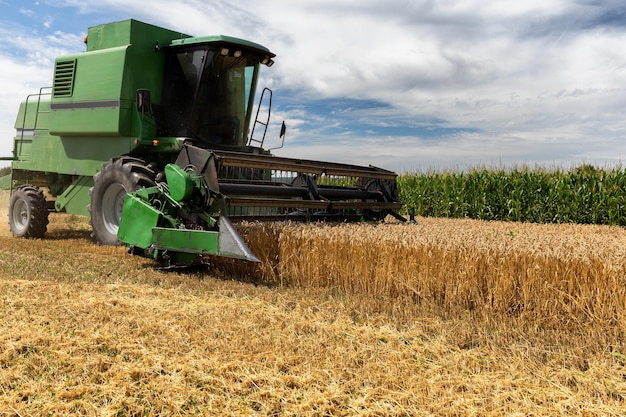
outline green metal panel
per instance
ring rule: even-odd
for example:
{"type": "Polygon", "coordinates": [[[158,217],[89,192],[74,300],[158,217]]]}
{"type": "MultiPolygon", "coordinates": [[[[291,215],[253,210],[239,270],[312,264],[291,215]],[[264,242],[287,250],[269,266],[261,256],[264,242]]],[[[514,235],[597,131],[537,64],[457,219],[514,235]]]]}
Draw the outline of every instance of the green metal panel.
{"type": "Polygon", "coordinates": [[[197,230],[160,228],[156,227],[152,229],[152,241],[155,248],[162,250],[167,250],[203,254],[219,254],[219,246],[218,242],[219,232],[197,230]]]}
{"type": "Polygon", "coordinates": [[[134,139],[125,137],[115,138],[109,138],[101,143],[92,137],[62,137],[50,135],[45,132],[31,137],[33,143],[25,142],[20,145],[22,149],[18,160],[12,162],[12,168],[17,169],[58,173],[62,174],[92,176],[99,171],[102,163],[115,156],[128,154],[134,145],[134,139]]]}
{"type": "Polygon", "coordinates": [[[110,23],[92,27],[88,29],[88,34],[87,51],[92,51],[126,45],[132,44],[141,48],[149,48],[153,49],[156,45],[165,46],[169,44],[171,40],[175,39],[188,38],[189,35],[141,22],[132,19],[110,23]]]}
{"type": "Polygon", "coordinates": [[[107,108],[91,108],[81,109],[77,108],[54,112],[51,118],[51,133],[55,135],[66,136],[83,136],[88,135],[99,136],[98,139],[103,136],[128,136],[130,133],[130,121],[127,108],[123,109],[119,106],[119,100],[115,107],[107,108]]]}
{"type": "Polygon", "coordinates": [[[158,223],[161,213],[149,204],[131,194],[127,194],[124,201],[124,214],[121,219],[118,231],[118,238],[122,241],[129,245],[139,247],[144,249],[149,247],[152,243],[152,230],[158,223]]]}
{"type": "Polygon", "coordinates": [[[14,140],[14,148],[13,152],[14,156],[13,161],[17,158],[23,161],[26,161],[30,159],[32,154],[32,134],[26,135],[22,134],[18,134],[14,140]]]}
{"type": "Polygon", "coordinates": [[[14,126],[15,129],[23,129],[27,130],[40,129],[47,129],[49,121],[50,101],[49,97],[37,94],[33,94],[20,104],[17,117],[14,126]]]}
{"type": "Polygon", "coordinates": [[[165,173],[170,195],[175,201],[180,202],[190,197],[193,191],[193,182],[189,173],[185,172],[182,168],[175,164],[169,164],[165,166],[165,173]]]}
{"type": "Polygon", "coordinates": [[[47,134],[49,115],[50,102],[49,98],[40,94],[30,96],[20,104],[15,124],[16,134],[14,140],[13,159],[27,160],[31,157],[33,150],[33,140],[38,135],[47,134]]]}
{"type": "Polygon", "coordinates": [[[111,49],[78,55],[61,57],[56,60],[55,79],[51,105],[50,126],[50,134],[64,136],[92,135],[111,136],[130,136],[130,119],[127,114],[132,106],[128,97],[122,97],[122,87],[126,57],[128,46],[111,49]],[[67,95],[65,72],[57,70],[60,64],[71,61],[76,61],[76,68],[72,82],[73,86],[71,94],[67,95]],[[63,85],[62,90],[57,89],[57,85],[63,85]],[[59,78],[65,79],[59,82],[59,78]]]}
{"type": "Polygon", "coordinates": [[[55,200],[55,209],[58,211],[66,211],[70,213],[87,216],[90,216],[87,208],[90,202],[89,190],[94,184],[93,177],[89,176],[80,176],[55,200]]]}

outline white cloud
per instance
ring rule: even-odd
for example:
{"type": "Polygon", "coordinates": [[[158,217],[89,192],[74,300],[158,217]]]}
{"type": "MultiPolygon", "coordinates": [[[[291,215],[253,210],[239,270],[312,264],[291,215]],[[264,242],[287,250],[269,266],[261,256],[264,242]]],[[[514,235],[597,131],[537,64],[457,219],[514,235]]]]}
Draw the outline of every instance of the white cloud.
{"type": "Polygon", "coordinates": [[[31,16],[29,17],[35,16],[36,13],[31,9],[20,8],[19,11],[19,13],[24,14],[22,15],[31,16]]]}
{"type": "MultiPolygon", "coordinates": [[[[416,166],[465,166],[470,163],[516,163],[586,161],[619,161],[625,150],[621,144],[626,131],[626,56],[621,51],[626,40],[625,9],[620,0],[528,0],[516,2],[497,0],[393,0],[382,2],[373,0],[227,1],[151,1],[150,5],[122,0],[67,0],[61,3],[68,14],[132,17],[194,35],[225,34],[247,38],[268,46],[278,54],[276,65],[264,73],[262,82],[275,90],[275,120],[285,119],[289,126],[287,147],[279,152],[286,155],[330,159],[345,158],[354,163],[383,165],[393,168],[416,166]],[[343,113],[351,124],[362,123],[363,131],[346,127],[339,116],[312,112],[308,105],[328,98],[376,101],[383,107],[343,113]],[[384,134],[383,126],[394,127],[401,125],[436,129],[451,129],[438,135],[413,136],[384,134]],[[344,134],[345,144],[336,138],[323,136],[333,125],[344,134]],[[279,100],[289,94],[289,101],[279,100]]],[[[18,64],[14,51],[21,51],[25,69],[39,64],[50,71],[54,57],[70,50],[79,50],[83,32],[68,34],[56,16],[45,37],[33,36],[27,30],[12,38],[0,24],[0,33],[12,49],[3,49],[8,64],[18,64]]]]}

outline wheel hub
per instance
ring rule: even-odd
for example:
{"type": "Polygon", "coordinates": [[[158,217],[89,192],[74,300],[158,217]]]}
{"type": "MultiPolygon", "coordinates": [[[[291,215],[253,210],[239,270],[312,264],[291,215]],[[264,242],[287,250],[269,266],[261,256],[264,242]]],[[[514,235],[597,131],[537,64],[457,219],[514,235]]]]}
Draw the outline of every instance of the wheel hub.
{"type": "Polygon", "coordinates": [[[102,216],[105,227],[109,233],[116,235],[119,227],[124,199],[127,193],[127,192],[123,185],[118,183],[113,183],[108,187],[103,195],[102,202],[102,216]]]}

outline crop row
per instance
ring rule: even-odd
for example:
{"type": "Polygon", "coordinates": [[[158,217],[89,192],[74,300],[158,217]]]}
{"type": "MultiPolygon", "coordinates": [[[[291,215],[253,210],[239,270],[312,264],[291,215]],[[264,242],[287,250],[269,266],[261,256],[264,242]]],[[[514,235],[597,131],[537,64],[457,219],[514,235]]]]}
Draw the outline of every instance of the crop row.
{"type": "Polygon", "coordinates": [[[605,340],[622,338],[626,331],[625,235],[620,227],[569,224],[565,225],[520,223],[419,217],[416,224],[342,224],[338,225],[277,223],[246,225],[242,230],[251,249],[262,261],[258,264],[237,264],[252,269],[236,271],[237,275],[272,284],[309,288],[333,288],[336,292],[364,298],[360,305],[364,312],[385,311],[401,319],[411,319],[425,310],[443,315],[460,316],[468,312],[495,320],[514,317],[528,323],[541,323],[558,328],[565,325],[601,331],[605,340]]]}
{"type": "Polygon", "coordinates": [[[626,171],[620,168],[599,169],[589,165],[582,165],[569,170],[520,167],[511,169],[475,169],[468,172],[440,172],[410,173],[399,175],[398,182],[401,199],[404,203],[404,210],[421,216],[482,219],[542,223],[564,223],[626,225],[626,171]]]}

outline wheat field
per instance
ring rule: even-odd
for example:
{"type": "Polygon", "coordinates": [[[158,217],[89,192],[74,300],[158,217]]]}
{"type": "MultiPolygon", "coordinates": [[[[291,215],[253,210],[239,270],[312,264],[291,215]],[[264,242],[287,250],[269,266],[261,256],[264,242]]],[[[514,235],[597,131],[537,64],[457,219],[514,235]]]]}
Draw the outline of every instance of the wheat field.
{"type": "Polygon", "coordinates": [[[444,314],[458,316],[467,312],[486,317],[519,317],[525,320],[558,321],[557,326],[562,324],[598,327],[614,338],[626,333],[626,233],[622,227],[566,225],[548,225],[425,218],[420,218],[416,224],[288,225],[283,224],[251,225],[245,230],[253,250],[264,255],[264,262],[257,274],[261,280],[300,287],[330,287],[354,295],[363,295],[371,298],[364,308],[386,311],[400,319],[413,317],[414,313],[425,308],[444,314]]]}
{"type": "Polygon", "coordinates": [[[626,410],[626,364],[624,270],[624,229],[616,227],[524,224],[419,218],[417,224],[344,225],[252,224],[239,226],[250,246],[263,262],[256,265],[211,258],[209,267],[176,271],[160,271],[150,261],[127,255],[123,248],[97,247],[91,241],[85,220],[74,216],[53,215],[46,240],[12,239],[4,220],[0,230],[0,416],[80,415],[101,416],[263,415],[360,416],[519,416],[536,415],[619,416],[626,410]]]}

